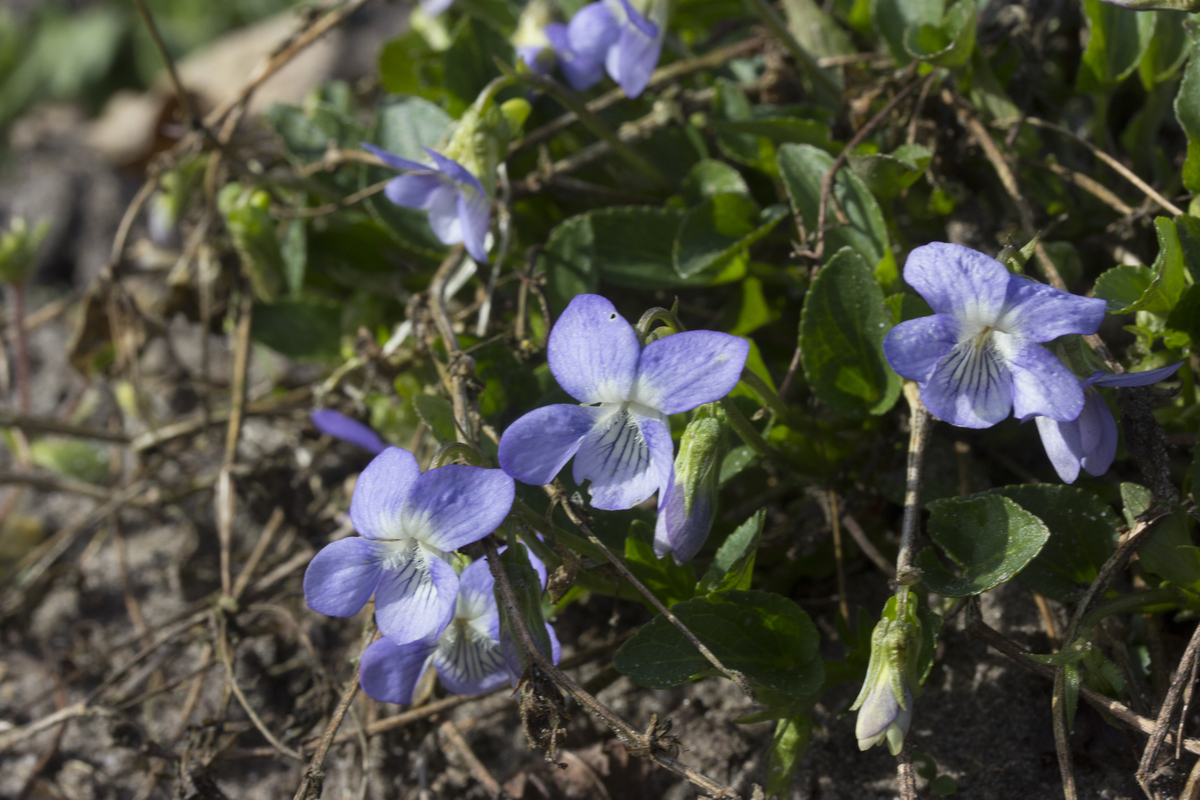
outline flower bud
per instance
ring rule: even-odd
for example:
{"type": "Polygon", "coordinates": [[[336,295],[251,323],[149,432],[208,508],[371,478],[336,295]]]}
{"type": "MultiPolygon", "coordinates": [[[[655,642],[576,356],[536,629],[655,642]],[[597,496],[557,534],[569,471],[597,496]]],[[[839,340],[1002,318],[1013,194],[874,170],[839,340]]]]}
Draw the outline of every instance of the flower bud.
{"type": "Polygon", "coordinates": [[[904,611],[900,610],[901,601],[898,596],[890,599],[879,622],[872,633],[872,646],[866,679],[858,697],[849,710],[858,710],[856,733],[860,750],[866,750],[885,741],[893,756],[899,753],[911,723],[915,686],[919,691],[918,666],[922,640],[921,623],[916,611],[917,599],[910,597],[908,587],[902,587],[904,611]]]}
{"type": "Polygon", "coordinates": [[[218,194],[217,207],[225,218],[226,226],[252,285],[256,299],[272,303],[283,291],[285,269],[279,242],[275,230],[275,223],[268,213],[270,197],[265,191],[246,187],[234,182],[224,186],[218,194]]]}
{"type": "Polygon", "coordinates": [[[11,221],[9,231],[0,237],[0,281],[12,285],[19,285],[26,281],[36,265],[38,250],[50,227],[49,221],[43,220],[31,230],[23,217],[14,217],[11,221]]]}
{"type": "Polygon", "coordinates": [[[671,552],[678,564],[688,561],[698,553],[710,532],[715,512],[718,479],[721,463],[729,448],[728,427],[723,409],[715,402],[698,407],[682,437],[679,452],[674,465],[674,481],[662,502],[657,519],[654,548],[660,558],[671,552]]]}

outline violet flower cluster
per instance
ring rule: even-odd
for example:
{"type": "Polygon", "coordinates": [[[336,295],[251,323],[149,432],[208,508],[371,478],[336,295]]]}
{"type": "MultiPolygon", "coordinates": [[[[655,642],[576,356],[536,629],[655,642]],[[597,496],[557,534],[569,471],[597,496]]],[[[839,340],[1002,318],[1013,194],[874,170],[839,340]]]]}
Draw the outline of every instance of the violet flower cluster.
{"type": "MultiPolygon", "coordinates": [[[[654,0],[649,19],[627,0],[599,0],[580,9],[567,24],[553,23],[546,26],[544,31],[568,84],[576,91],[588,90],[603,78],[605,71],[632,98],[639,96],[645,89],[661,55],[668,5],[661,0],[654,0]]],[[[545,72],[546,68],[539,49],[534,48],[522,52],[523,59],[534,71],[545,72]]]]}
{"type": "Polygon", "coordinates": [[[913,249],[904,267],[904,279],[928,302],[935,315],[902,322],[893,328],[884,341],[884,352],[895,372],[918,383],[923,403],[933,415],[958,427],[989,428],[1013,413],[1023,421],[1035,418],[1046,452],[1063,482],[1074,482],[1081,467],[1094,475],[1103,475],[1114,459],[1119,435],[1111,413],[1093,386],[1145,386],[1169,377],[1179,365],[1141,373],[1114,375],[1099,372],[1082,381],[1042,344],[1068,334],[1093,334],[1098,330],[1107,308],[1104,299],[1078,297],[1009,272],[1001,262],[958,244],[934,243],[913,249]]]}
{"type": "MultiPolygon", "coordinates": [[[[453,619],[438,635],[400,645],[382,637],[364,651],[360,664],[360,682],[364,691],[373,699],[400,704],[410,703],[416,683],[428,666],[434,667],[443,686],[453,694],[474,695],[483,693],[520,678],[519,664],[511,664],[503,648],[498,609],[494,594],[494,582],[486,557],[468,565],[461,574],[453,619]]],[[[557,664],[562,650],[552,627],[547,623],[546,629],[551,645],[553,662],[557,664]]],[[[530,561],[538,572],[544,590],[546,583],[546,571],[543,563],[530,553],[530,561]]]]}
{"type": "Polygon", "coordinates": [[[499,470],[450,464],[421,474],[413,454],[392,446],[378,455],[359,476],[351,502],[350,517],[358,536],[336,541],[322,549],[311,562],[304,578],[305,599],[311,609],[332,616],[355,616],[374,595],[376,621],[382,634],[397,645],[438,637],[453,620],[461,581],[450,562],[450,552],[480,539],[497,528],[511,510],[515,488],[512,479],[499,470]]]}

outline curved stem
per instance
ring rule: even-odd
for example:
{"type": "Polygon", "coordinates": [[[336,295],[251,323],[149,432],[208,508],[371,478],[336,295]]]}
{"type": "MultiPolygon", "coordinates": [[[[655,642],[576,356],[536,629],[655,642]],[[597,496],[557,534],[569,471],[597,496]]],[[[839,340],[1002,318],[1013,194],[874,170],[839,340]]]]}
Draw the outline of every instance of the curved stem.
{"type": "Polygon", "coordinates": [[[721,406],[725,410],[729,424],[744,442],[751,447],[762,456],[769,458],[776,458],[780,453],[768,443],[746,418],[729,398],[725,397],[720,400],[721,406]]]}

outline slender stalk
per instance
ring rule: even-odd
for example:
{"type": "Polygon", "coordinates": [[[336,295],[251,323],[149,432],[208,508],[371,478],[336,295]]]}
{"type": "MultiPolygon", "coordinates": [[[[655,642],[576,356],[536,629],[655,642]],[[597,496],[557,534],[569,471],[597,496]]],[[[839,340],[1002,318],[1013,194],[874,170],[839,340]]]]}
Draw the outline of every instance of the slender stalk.
{"type": "Polygon", "coordinates": [[[750,446],[760,455],[767,458],[775,458],[780,454],[769,444],[745,417],[737,407],[729,398],[725,397],[719,402],[726,413],[729,424],[744,442],[750,446]]]}
{"type": "Polygon", "coordinates": [[[900,546],[896,564],[897,580],[902,584],[908,584],[912,582],[909,576],[912,571],[920,525],[920,507],[923,466],[926,446],[932,426],[932,418],[921,402],[917,385],[911,382],[905,382],[904,393],[911,409],[910,424],[910,438],[907,465],[905,503],[900,546]]]}

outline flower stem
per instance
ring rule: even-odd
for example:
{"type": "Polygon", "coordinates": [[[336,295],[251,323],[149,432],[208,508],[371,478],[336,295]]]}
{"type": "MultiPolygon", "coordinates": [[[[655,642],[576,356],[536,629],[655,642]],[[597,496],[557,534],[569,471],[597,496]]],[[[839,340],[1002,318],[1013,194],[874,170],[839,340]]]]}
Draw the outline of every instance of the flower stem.
{"type": "Polygon", "coordinates": [[[725,411],[730,425],[743,441],[750,446],[763,457],[776,458],[780,453],[768,443],[746,418],[729,398],[725,397],[720,400],[721,406],[725,411]]]}
{"type": "Polygon", "coordinates": [[[926,445],[928,441],[932,418],[921,401],[917,385],[912,382],[905,382],[904,393],[911,409],[910,422],[910,440],[908,453],[904,515],[902,525],[900,549],[897,558],[897,580],[903,585],[911,584],[916,547],[920,524],[920,508],[923,468],[926,445]]]}
{"type": "Polygon", "coordinates": [[[777,393],[763,379],[748,368],[744,368],[740,379],[758,396],[761,401],[781,419],[786,420],[791,419],[792,411],[777,393]]]}

